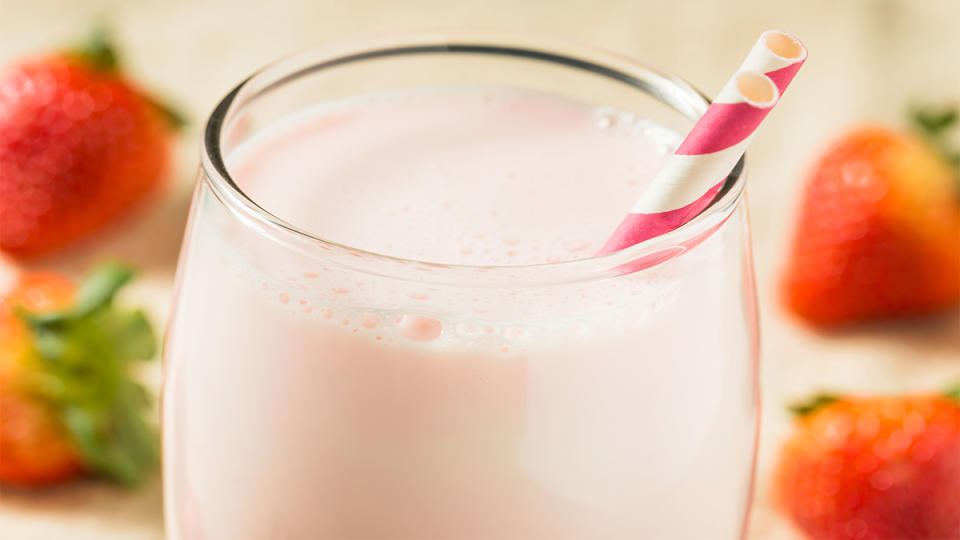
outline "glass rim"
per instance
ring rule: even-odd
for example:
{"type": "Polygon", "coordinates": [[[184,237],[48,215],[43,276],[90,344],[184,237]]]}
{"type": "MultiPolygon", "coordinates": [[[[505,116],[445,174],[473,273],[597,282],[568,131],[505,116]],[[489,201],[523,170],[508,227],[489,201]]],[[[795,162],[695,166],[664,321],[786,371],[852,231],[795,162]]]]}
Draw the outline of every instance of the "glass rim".
{"type": "MultiPolygon", "coordinates": [[[[624,266],[644,257],[657,257],[652,269],[692,248],[684,246],[683,241],[710,234],[731,215],[742,199],[745,185],[745,155],[740,159],[713,200],[701,213],[677,229],[612,253],[568,260],[521,265],[473,265],[453,264],[399,257],[362,249],[321,237],[291,223],[261,206],[243,191],[230,175],[222,151],[222,133],[232,117],[246,105],[275,89],[313,72],[353,62],[406,55],[443,53],[500,55],[508,58],[544,61],[602,76],[624,83],[670,107],[691,121],[696,121],[709,105],[710,99],[680,77],[656,69],[626,56],[583,45],[541,36],[533,37],[490,32],[455,31],[399,35],[386,38],[342,41],[306,50],[277,60],[251,75],[234,88],[217,104],[204,126],[201,147],[201,171],[203,179],[219,201],[244,222],[292,248],[325,257],[336,251],[352,256],[348,266],[389,277],[399,277],[390,272],[375,271],[363,267],[378,262],[388,262],[396,268],[411,267],[415,270],[438,272],[471,272],[474,278],[494,274],[533,271],[538,273],[537,282],[566,282],[588,280],[622,274],[624,266]],[[547,279],[553,271],[559,279],[547,279]]],[[[421,273],[413,278],[420,281],[435,281],[421,273]]]]}

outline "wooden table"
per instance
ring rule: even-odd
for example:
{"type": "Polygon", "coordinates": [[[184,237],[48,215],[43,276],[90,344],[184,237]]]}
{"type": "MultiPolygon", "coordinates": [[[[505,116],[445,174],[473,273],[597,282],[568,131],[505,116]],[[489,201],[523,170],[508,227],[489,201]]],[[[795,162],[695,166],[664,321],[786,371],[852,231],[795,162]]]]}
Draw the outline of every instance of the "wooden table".
{"type": "MultiPolygon", "coordinates": [[[[775,282],[792,224],[791,215],[803,170],[817,150],[841,128],[865,120],[898,124],[906,104],[922,99],[957,101],[960,90],[960,1],[954,0],[822,0],[782,3],[739,0],[673,2],[602,0],[348,1],[275,0],[268,2],[234,0],[149,2],[145,0],[0,0],[0,62],[63,42],[83,32],[87,22],[104,15],[114,22],[127,65],[140,82],[179,103],[193,121],[179,144],[175,185],[151,210],[86,248],[41,264],[77,273],[103,256],[118,256],[141,265],[144,274],[126,298],[150,306],[157,322],[165,320],[175,263],[198,156],[199,126],[220,96],[254,69],[285,53],[340,38],[435,27],[466,26],[552,34],[623,53],[681,74],[709,94],[715,93],[763,28],[783,28],[803,37],[811,52],[809,61],[751,148],[749,190],[763,327],[764,414],[756,502],[750,529],[750,539],[788,539],[796,536],[769,507],[766,477],[778,444],[790,427],[783,403],[819,390],[894,392],[937,388],[960,376],[960,317],[957,313],[918,322],[879,325],[828,335],[811,332],[787,317],[775,302],[775,282]]],[[[135,493],[94,482],[80,483],[38,494],[4,490],[0,504],[0,539],[153,540],[162,538],[161,489],[157,478],[135,493]]],[[[160,378],[156,365],[144,375],[155,386],[160,378]]]]}

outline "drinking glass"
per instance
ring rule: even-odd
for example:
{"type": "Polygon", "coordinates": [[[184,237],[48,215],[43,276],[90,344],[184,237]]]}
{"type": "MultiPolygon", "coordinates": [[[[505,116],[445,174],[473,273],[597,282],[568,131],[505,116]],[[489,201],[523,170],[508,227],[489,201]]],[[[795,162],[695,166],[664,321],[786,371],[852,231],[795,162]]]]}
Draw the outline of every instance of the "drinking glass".
{"type": "Polygon", "coordinates": [[[422,87],[489,85],[528,89],[604,106],[685,132],[709,101],[683,80],[625,57],[545,39],[468,33],[436,34],[348,43],[308,51],[275,63],[242,82],[219,103],[206,125],[199,173],[177,275],[175,301],[166,342],[163,411],[167,537],[184,540],[301,539],[741,539],[750,501],[758,421],[757,320],[742,160],[708,210],[676,230],[608,256],[526,266],[460,266],[404,259],[366,251],[303,230],[265,209],[232,180],[228,156],[280,118],[311,105],[364,94],[422,87]],[[429,335],[422,340],[404,332],[412,325],[429,335]]]}

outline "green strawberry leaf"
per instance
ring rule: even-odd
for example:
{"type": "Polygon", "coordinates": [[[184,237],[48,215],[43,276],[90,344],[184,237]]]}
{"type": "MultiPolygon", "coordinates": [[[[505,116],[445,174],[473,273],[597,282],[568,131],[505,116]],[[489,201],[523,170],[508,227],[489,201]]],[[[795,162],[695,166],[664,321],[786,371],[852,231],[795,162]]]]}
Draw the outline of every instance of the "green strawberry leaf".
{"type": "Polygon", "coordinates": [[[914,126],[943,156],[947,160],[956,167],[960,167],[960,150],[951,147],[947,132],[958,124],[960,117],[955,106],[936,107],[932,106],[919,106],[912,109],[910,117],[914,126]]]}
{"type": "Polygon", "coordinates": [[[61,412],[61,418],[73,437],[74,441],[80,448],[88,463],[97,464],[106,462],[107,458],[103,448],[98,444],[96,434],[96,424],[89,411],[80,407],[66,406],[61,412]]]}
{"type": "Polygon", "coordinates": [[[797,416],[804,416],[812,413],[819,409],[837,401],[839,398],[833,394],[819,394],[809,399],[789,405],[788,410],[797,416]]]}
{"type": "Polygon", "coordinates": [[[150,324],[142,309],[130,312],[117,314],[116,316],[104,322],[103,331],[108,333],[111,340],[117,347],[117,354],[131,359],[148,360],[157,353],[157,342],[150,324]]]}
{"type": "Polygon", "coordinates": [[[118,56],[110,38],[110,32],[106,25],[101,23],[94,27],[87,38],[70,49],[72,53],[94,68],[104,71],[116,71],[120,64],[118,56]]]}
{"type": "Polygon", "coordinates": [[[178,132],[183,130],[188,123],[186,116],[180,111],[173,106],[155,97],[144,96],[151,105],[164,119],[167,123],[169,127],[178,132]]]}
{"type": "Polygon", "coordinates": [[[102,307],[109,306],[118,290],[133,278],[134,272],[130,267],[117,262],[109,262],[98,267],[81,285],[78,289],[75,304],[70,312],[71,316],[79,318],[87,315],[102,307]]]}
{"type": "Polygon", "coordinates": [[[154,425],[144,419],[152,404],[149,394],[134,378],[136,362],[150,360],[157,352],[155,333],[143,311],[118,308],[112,304],[117,291],[133,277],[133,269],[118,263],[109,263],[98,268],[79,286],[74,306],[58,312],[35,314],[18,308],[18,313],[28,324],[33,334],[33,345],[43,365],[32,380],[32,388],[56,409],[90,470],[125,485],[136,485],[159,462],[159,449],[154,425]]]}
{"type": "Polygon", "coordinates": [[[947,388],[944,392],[944,396],[960,403],[960,380],[958,382],[947,388]]]}
{"type": "Polygon", "coordinates": [[[943,108],[943,109],[927,107],[913,109],[913,119],[917,126],[926,132],[932,135],[936,135],[944,131],[956,123],[958,116],[957,110],[953,108],[943,108]]]}
{"type": "Polygon", "coordinates": [[[64,341],[59,333],[46,330],[34,332],[34,346],[41,357],[56,360],[64,357],[66,351],[67,345],[64,341]]]}

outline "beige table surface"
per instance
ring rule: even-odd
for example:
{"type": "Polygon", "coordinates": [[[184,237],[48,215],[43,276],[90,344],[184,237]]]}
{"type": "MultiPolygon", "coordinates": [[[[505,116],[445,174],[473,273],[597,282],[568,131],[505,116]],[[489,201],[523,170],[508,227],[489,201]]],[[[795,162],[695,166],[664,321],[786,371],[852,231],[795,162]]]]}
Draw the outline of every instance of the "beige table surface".
{"type": "MultiPolygon", "coordinates": [[[[936,388],[960,376],[960,317],[955,313],[919,322],[879,325],[827,335],[813,333],[785,316],[775,301],[774,289],[803,169],[824,141],[842,127],[864,120],[898,123],[905,104],[920,99],[958,100],[960,89],[960,0],[668,1],[573,0],[399,1],[221,0],[198,2],[183,0],[0,0],[0,62],[64,41],[82,32],[89,21],[102,16],[114,21],[130,69],[146,85],[178,102],[194,122],[181,140],[174,186],[162,202],[96,243],[46,264],[75,272],[104,255],[121,256],[140,265],[144,273],[127,298],[151,306],[157,322],[165,320],[173,272],[197,156],[199,125],[218,99],[249,72],[283,54],[336,39],[425,28],[466,26],[553,34],[630,55],[684,76],[709,94],[716,92],[761,30],[780,27],[802,36],[812,54],[781,106],[770,116],[752,147],[749,191],[763,328],[764,409],[756,502],[750,527],[750,539],[791,539],[796,535],[769,507],[766,477],[777,446],[789,429],[783,403],[822,388],[856,391],[895,392],[936,388]]],[[[5,490],[0,496],[0,539],[155,540],[163,537],[160,481],[156,479],[133,494],[94,481],[39,494],[5,490]]],[[[156,385],[160,376],[156,367],[145,375],[156,385]]]]}

